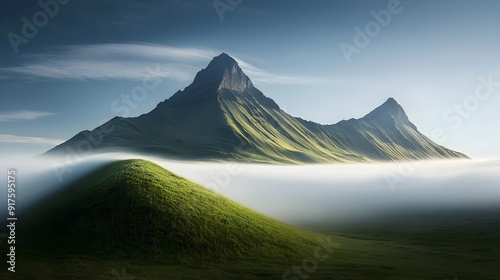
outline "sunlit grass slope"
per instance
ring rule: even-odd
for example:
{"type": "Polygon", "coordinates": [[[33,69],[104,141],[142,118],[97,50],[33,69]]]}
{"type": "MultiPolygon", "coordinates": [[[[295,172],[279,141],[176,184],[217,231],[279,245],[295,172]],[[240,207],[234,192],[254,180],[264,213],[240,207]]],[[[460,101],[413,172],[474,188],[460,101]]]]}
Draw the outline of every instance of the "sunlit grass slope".
{"type": "MultiPolygon", "coordinates": [[[[127,160],[112,163],[81,179],[20,216],[16,248],[17,265],[15,274],[3,269],[0,273],[0,279],[119,279],[115,274],[120,273],[121,279],[241,279],[301,279],[300,275],[313,279],[459,279],[467,280],[484,279],[491,280],[498,279],[498,267],[500,263],[498,237],[499,231],[498,214],[480,215],[476,218],[458,217],[458,221],[434,225],[416,224],[414,220],[407,221],[411,226],[396,223],[373,228],[340,230],[336,226],[329,228],[327,224],[322,225],[322,232],[333,234],[328,237],[322,234],[306,232],[261,215],[182,178],[150,162],[141,160],[127,160]],[[326,239],[337,245],[330,251],[320,251],[326,239]],[[297,273],[287,273],[298,267],[297,273]],[[322,257],[314,263],[316,256],[322,257]]],[[[9,245],[0,241],[0,251],[8,253],[9,245]]]]}
{"type": "Polygon", "coordinates": [[[24,219],[28,225],[23,229],[26,234],[33,233],[34,247],[43,250],[47,249],[68,253],[140,254],[147,256],[189,256],[214,257],[251,256],[284,258],[309,253],[311,244],[317,244],[316,238],[320,236],[302,231],[257,213],[217,194],[176,175],[150,162],[142,160],[127,160],[112,163],[82,179],[39,205],[24,219]]]}

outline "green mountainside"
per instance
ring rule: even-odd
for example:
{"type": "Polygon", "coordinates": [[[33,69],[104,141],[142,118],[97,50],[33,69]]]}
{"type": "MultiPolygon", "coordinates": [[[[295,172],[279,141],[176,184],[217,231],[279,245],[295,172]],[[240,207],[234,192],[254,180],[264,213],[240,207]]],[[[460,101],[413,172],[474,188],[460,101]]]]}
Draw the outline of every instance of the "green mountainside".
{"type": "Polygon", "coordinates": [[[47,154],[63,154],[69,151],[88,151],[90,145],[92,152],[117,151],[129,151],[151,153],[164,156],[187,159],[228,159],[245,161],[293,163],[318,162],[363,162],[376,161],[422,159],[467,158],[462,154],[448,149],[435,143],[420,132],[409,120],[402,107],[392,98],[361,119],[352,119],[332,125],[323,125],[307,121],[288,115],[271,99],[255,88],[234,59],[223,53],[212,60],[208,66],[197,74],[192,84],[161,103],[152,111],[139,117],[129,118],[116,117],[92,131],[83,131],[64,143],[47,152],[47,154]]]}

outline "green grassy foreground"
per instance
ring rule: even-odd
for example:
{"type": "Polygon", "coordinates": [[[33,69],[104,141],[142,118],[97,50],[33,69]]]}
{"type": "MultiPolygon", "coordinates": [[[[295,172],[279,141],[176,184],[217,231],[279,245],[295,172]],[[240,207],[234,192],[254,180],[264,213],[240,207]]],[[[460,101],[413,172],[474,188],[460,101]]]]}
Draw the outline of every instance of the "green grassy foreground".
{"type": "Polygon", "coordinates": [[[142,160],[127,160],[113,163],[99,170],[51,197],[32,209],[24,219],[25,227],[20,230],[28,239],[32,247],[66,253],[77,253],[98,252],[102,254],[120,254],[170,258],[187,256],[214,257],[262,256],[282,258],[304,254],[320,235],[302,231],[257,213],[209,190],[186,180],[150,162],[142,160]]]}
{"type": "MultiPolygon", "coordinates": [[[[0,272],[0,279],[265,279],[498,279],[500,263],[499,223],[487,221],[427,226],[374,228],[339,230],[330,235],[308,232],[284,224],[259,214],[165,170],[155,164],[141,160],[128,160],[113,163],[84,178],[41,203],[23,217],[23,227],[19,229],[16,257],[16,274],[7,272],[7,264],[0,272]],[[293,273],[292,266],[298,266],[298,273],[293,273]]],[[[2,252],[7,251],[6,242],[0,244],[2,252]]]]}
{"type": "MultiPolygon", "coordinates": [[[[498,225],[479,224],[468,226],[449,226],[422,228],[400,229],[395,228],[387,229],[376,228],[342,231],[335,234],[343,236],[335,238],[341,245],[324,262],[318,262],[318,266],[308,279],[424,279],[449,280],[498,279],[500,262],[498,240],[498,225]]],[[[295,279],[291,277],[282,278],[284,273],[295,265],[300,265],[306,257],[314,256],[314,247],[313,250],[301,257],[286,259],[262,257],[251,258],[243,257],[220,260],[203,260],[195,258],[180,260],[167,260],[124,256],[118,257],[86,254],[80,255],[56,254],[44,252],[19,251],[18,256],[19,261],[16,274],[7,273],[5,269],[0,272],[0,279],[136,279],[295,279]],[[126,275],[136,278],[116,277],[113,271],[117,272],[122,276],[126,275]],[[125,267],[125,275],[121,272],[125,267]]]]}

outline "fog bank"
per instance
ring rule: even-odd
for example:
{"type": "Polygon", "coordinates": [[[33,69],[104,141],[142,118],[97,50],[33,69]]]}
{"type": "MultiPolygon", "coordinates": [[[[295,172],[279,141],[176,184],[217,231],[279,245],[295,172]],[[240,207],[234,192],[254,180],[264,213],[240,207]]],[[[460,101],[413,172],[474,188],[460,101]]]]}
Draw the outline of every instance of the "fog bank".
{"type": "MultiPolygon", "coordinates": [[[[444,211],[491,205],[497,205],[500,200],[500,161],[427,161],[408,163],[346,164],[286,165],[247,164],[237,163],[189,162],[169,160],[129,154],[106,154],[83,159],[77,162],[71,162],[61,158],[17,158],[4,161],[0,164],[1,169],[5,171],[11,168],[17,169],[17,209],[24,210],[36,201],[69,184],[74,180],[114,160],[132,158],[142,158],[150,160],[177,174],[218,192],[248,207],[287,223],[298,225],[320,223],[341,223],[354,220],[368,220],[381,215],[388,215],[406,211],[435,209],[444,211]]],[[[7,174],[1,180],[5,192],[7,174]]],[[[6,209],[6,200],[1,200],[0,207],[6,209]]]]}

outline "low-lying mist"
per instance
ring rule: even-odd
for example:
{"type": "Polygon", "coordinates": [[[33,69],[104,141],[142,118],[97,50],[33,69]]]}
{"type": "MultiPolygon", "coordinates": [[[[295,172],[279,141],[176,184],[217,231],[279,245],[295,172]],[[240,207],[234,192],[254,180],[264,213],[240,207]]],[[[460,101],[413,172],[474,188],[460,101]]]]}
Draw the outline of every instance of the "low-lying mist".
{"type": "MultiPolygon", "coordinates": [[[[328,224],[339,224],[355,221],[367,222],[407,212],[437,211],[458,213],[463,209],[493,206],[500,202],[500,161],[475,161],[471,160],[451,161],[426,161],[398,163],[345,164],[283,165],[175,161],[140,155],[115,153],[88,157],[78,161],[69,162],[62,158],[21,158],[3,161],[0,165],[3,171],[14,167],[17,171],[16,200],[18,211],[24,211],[36,201],[69,184],[76,179],[114,160],[132,158],[142,158],[150,160],[177,174],[218,192],[248,207],[287,223],[302,226],[328,224]]],[[[6,200],[1,200],[0,207],[6,209],[6,200]]]]}

